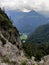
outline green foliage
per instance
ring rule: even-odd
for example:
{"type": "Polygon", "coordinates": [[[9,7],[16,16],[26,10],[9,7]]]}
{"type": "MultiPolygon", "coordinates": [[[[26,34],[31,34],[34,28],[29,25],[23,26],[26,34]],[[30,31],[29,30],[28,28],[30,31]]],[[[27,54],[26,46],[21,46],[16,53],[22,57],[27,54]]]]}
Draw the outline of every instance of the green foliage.
{"type": "Polygon", "coordinates": [[[0,13],[3,17],[8,19],[9,21],[9,18],[5,12],[5,10],[3,11],[0,7],[0,13]]]}
{"type": "Polygon", "coordinates": [[[0,21],[4,18],[0,13],[0,21]]]}
{"type": "MultiPolygon", "coordinates": [[[[0,8],[0,30],[5,38],[12,43],[15,44],[18,36],[19,36],[19,32],[16,27],[14,27],[12,22],[9,18],[5,12],[6,11],[2,11],[0,8]]],[[[5,41],[4,40],[4,42],[5,42],[5,41]]]]}
{"type": "Polygon", "coordinates": [[[6,55],[2,57],[2,63],[9,63],[13,65],[17,64],[16,63],[15,61],[10,61],[8,57],[6,55]]]}
{"type": "Polygon", "coordinates": [[[26,34],[22,34],[20,37],[21,40],[26,40],[27,39],[27,35],[26,34]]]}
{"type": "Polygon", "coordinates": [[[27,63],[28,62],[24,61],[20,64],[23,65],[27,65],[27,63]]]}
{"type": "Polygon", "coordinates": [[[46,25],[43,25],[37,28],[34,32],[35,33],[32,33],[30,37],[26,42],[29,43],[30,42],[31,43],[35,42],[36,43],[49,42],[49,24],[44,24],[46,25]]]}
{"type": "Polygon", "coordinates": [[[39,60],[37,61],[41,60],[42,57],[49,54],[49,24],[45,24],[47,25],[43,25],[36,29],[34,33],[25,41],[27,42],[23,44],[23,48],[24,48],[26,54],[31,57],[33,56],[37,58],[35,58],[36,61],[39,60]]]}
{"type": "Polygon", "coordinates": [[[3,59],[2,62],[9,63],[10,63],[9,58],[4,56],[2,59],[3,59]]]}
{"type": "Polygon", "coordinates": [[[3,47],[5,43],[6,45],[6,40],[0,36],[0,39],[2,42],[3,47]]]}
{"type": "Polygon", "coordinates": [[[42,44],[36,43],[24,43],[23,46],[24,50],[26,54],[26,56],[30,57],[30,59],[33,55],[34,56],[36,61],[40,61],[41,59],[44,55],[48,55],[49,53],[49,43],[40,43],[42,44]]]}
{"type": "Polygon", "coordinates": [[[1,19],[0,24],[1,27],[5,30],[10,29],[8,28],[13,28],[13,26],[11,22],[6,18],[2,18],[4,19],[1,19]]]}

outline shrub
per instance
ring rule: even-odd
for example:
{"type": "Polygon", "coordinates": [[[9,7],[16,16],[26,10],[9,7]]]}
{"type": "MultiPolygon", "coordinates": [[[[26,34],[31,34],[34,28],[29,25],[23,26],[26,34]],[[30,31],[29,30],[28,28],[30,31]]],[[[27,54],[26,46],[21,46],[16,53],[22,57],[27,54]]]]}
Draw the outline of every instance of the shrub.
{"type": "Polygon", "coordinates": [[[1,38],[1,40],[3,44],[3,47],[5,43],[6,45],[6,40],[3,38],[1,38]]]}
{"type": "Polygon", "coordinates": [[[27,63],[28,62],[24,61],[20,64],[23,65],[27,65],[27,63]]]}

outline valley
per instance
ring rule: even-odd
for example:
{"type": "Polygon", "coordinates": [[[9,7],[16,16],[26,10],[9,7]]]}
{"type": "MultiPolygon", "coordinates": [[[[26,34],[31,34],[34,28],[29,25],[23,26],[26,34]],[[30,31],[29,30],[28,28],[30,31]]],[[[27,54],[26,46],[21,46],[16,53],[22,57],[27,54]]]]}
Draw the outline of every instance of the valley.
{"type": "Polygon", "coordinates": [[[10,19],[10,16],[13,21],[13,24],[17,27],[20,33],[29,33],[29,34],[33,32],[34,32],[35,29],[41,25],[49,23],[49,18],[48,18],[43,15],[39,13],[34,10],[33,10],[29,12],[16,11],[9,11],[11,10],[7,11],[6,12],[10,19]]]}
{"type": "MultiPolygon", "coordinates": [[[[14,22],[9,15],[9,18],[8,15],[4,12],[6,11],[3,11],[0,7],[0,65],[49,65],[49,23],[48,18],[46,18],[42,15],[39,14],[34,11],[27,13],[28,14],[24,13],[26,14],[22,16],[24,17],[20,17],[20,22],[22,23],[17,24],[14,24],[14,22]],[[19,28],[19,25],[21,29],[20,30],[18,29],[19,28]],[[18,28],[17,27],[17,25],[18,24],[18,28]],[[33,21],[35,22],[32,22],[33,21]]],[[[19,22],[18,20],[17,18],[17,22],[19,22]]],[[[21,16],[23,14],[19,15],[21,16]]]]}

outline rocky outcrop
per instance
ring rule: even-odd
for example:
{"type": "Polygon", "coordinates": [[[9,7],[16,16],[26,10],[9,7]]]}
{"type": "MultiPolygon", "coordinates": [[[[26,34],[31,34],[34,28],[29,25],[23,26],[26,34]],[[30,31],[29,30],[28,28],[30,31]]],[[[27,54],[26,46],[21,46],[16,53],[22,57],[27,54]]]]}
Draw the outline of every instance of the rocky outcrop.
{"type": "Polygon", "coordinates": [[[22,45],[21,41],[19,37],[19,32],[13,25],[11,21],[8,17],[5,12],[0,9],[0,65],[20,65],[23,60],[27,58],[25,56],[22,49],[22,45]]]}
{"type": "Polygon", "coordinates": [[[46,65],[49,65],[49,55],[45,56],[44,55],[43,61],[44,59],[44,63],[42,64],[46,65]]]}
{"type": "MultiPolygon", "coordinates": [[[[0,37],[5,40],[6,42],[7,43],[3,45],[3,41],[2,43],[3,40],[1,42],[1,38],[0,41],[0,62],[7,63],[20,63],[19,60],[20,59],[19,56],[21,56],[21,57],[25,55],[21,53],[24,51],[20,49],[16,46],[18,45],[14,45],[10,42],[0,33],[0,37]]],[[[21,42],[16,42],[19,43],[21,42]]]]}
{"type": "Polygon", "coordinates": [[[49,65],[49,55],[45,56],[41,59],[41,61],[37,63],[40,65],[49,65]]]}

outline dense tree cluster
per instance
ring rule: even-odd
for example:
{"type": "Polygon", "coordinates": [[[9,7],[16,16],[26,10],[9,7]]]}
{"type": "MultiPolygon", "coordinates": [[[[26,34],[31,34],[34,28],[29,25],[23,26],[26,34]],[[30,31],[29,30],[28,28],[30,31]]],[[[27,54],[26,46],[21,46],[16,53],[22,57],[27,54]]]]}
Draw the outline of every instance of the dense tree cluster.
{"type": "Polygon", "coordinates": [[[23,47],[26,53],[29,57],[35,56],[36,57],[35,60],[39,60],[44,56],[49,54],[49,24],[45,24],[47,25],[43,25],[37,28],[33,34],[25,41],[27,42],[23,44],[23,47]]]}
{"type": "Polygon", "coordinates": [[[49,43],[48,42],[46,43],[40,43],[42,44],[34,43],[24,43],[23,45],[24,51],[25,49],[26,56],[30,57],[30,59],[33,55],[35,58],[35,60],[41,60],[42,56],[43,58],[44,56],[49,54],[49,43]]]}

